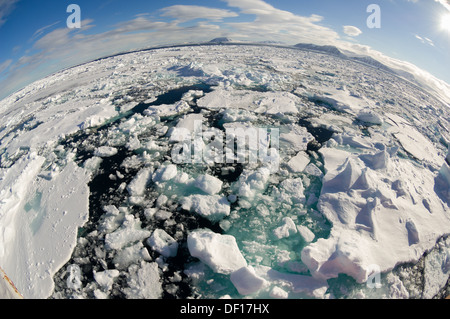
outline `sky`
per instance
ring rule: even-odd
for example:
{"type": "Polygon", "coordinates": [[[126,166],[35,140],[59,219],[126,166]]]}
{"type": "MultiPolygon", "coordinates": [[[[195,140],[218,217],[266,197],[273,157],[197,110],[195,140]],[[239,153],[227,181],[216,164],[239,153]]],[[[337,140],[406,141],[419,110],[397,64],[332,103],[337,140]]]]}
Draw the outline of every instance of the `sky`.
{"type": "Polygon", "coordinates": [[[164,0],[69,0],[0,0],[0,100],[26,85],[62,69],[121,52],[163,45],[209,41],[217,37],[226,37],[239,41],[277,41],[288,45],[307,43],[334,45],[342,49],[373,57],[391,67],[405,70],[415,75],[450,99],[450,13],[450,0],[260,0],[186,0],[182,1],[164,0]],[[67,10],[70,4],[78,4],[79,11],[67,10]],[[71,28],[71,23],[76,22],[77,13],[80,23],[79,28],[71,28]],[[377,6],[377,10],[368,10],[373,3],[377,6]]]}

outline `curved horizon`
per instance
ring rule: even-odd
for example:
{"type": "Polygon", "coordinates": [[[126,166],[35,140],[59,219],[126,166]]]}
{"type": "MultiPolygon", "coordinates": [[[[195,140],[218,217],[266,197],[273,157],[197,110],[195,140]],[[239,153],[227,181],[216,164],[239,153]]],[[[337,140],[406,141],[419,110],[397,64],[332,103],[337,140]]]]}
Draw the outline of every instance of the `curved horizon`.
{"type": "Polygon", "coordinates": [[[344,4],[334,4],[329,0],[322,0],[313,4],[284,1],[247,0],[243,1],[225,0],[209,2],[199,0],[180,5],[175,1],[147,3],[139,0],[132,1],[128,7],[115,1],[77,2],[80,9],[80,28],[68,28],[71,16],[66,3],[58,3],[52,0],[42,4],[32,4],[17,0],[5,0],[0,7],[0,38],[5,47],[0,56],[0,100],[5,98],[34,82],[56,72],[101,58],[123,53],[164,46],[207,42],[214,38],[227,37],[234,40],[253,43],[264,42],[280,42],[289,46],[299,43],[310,43],[318,45],[332,45],[355,54],[368,56],[391,68],[403,70],[413,75],[424,88],[431,89],[450,105],[450,76],[442,66],[450,64],[450,30],[444,30],[446,18],[450,13],[448,1],[416,0],[379,1],[379,25],[369,25],[377,19],[369,1],[351,1],[344,4]],[[407,26],[412,18],[416,17],[417,26],[407,26]]]}

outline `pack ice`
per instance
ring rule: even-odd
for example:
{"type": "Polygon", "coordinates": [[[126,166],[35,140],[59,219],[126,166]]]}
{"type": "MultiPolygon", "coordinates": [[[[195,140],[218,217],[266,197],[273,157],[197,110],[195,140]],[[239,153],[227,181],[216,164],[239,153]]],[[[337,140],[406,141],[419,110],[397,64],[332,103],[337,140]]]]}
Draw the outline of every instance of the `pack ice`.
{"type": "MultiPolygon", "coordinates": [[[[445,297],[450,271],[450,170],[449,166],[450,118],[448,102],[385,69],[327,54],[291,47],[229,43],[217,45],[178,46],[140,51],[106,58],[55,73],[7,97],[0,103],[0,265],[24,298],[424,298],[445,297]],[[278,138],[259,139],[266,154],[251,162],[244,142],[236,135],[218,138],[238,129],[279,129],[278,138]],[[235,162],[220,161],[220,156],[206,159],[203,153],[212,150],[231,155],[235,162]],[[195,136],[197,122],[201,123],[202,136],[195,136]],[[181,153],[188,161],[176,161],[181,153]],[[377,285],[367,284],[376,278],[377,285]]],[[[0,280],[0,297],[11,296],[11,289],[0,280]]]]}

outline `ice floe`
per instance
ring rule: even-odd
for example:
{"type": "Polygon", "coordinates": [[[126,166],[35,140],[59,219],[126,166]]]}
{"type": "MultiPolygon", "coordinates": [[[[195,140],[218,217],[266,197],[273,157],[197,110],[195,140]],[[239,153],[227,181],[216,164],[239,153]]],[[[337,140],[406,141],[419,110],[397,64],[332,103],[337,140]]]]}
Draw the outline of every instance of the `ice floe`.
{"type": "Polygon", "coordinates": [[[215,272],[223,274],[230,274],[248,265],[241,253],[234,237],[230,235],[223,235],[215,233],[209,230],[199,230],[189,234],[187,242],[190,254],[195,257],[199,258],[203,262],[209,266],[215,272]]]}

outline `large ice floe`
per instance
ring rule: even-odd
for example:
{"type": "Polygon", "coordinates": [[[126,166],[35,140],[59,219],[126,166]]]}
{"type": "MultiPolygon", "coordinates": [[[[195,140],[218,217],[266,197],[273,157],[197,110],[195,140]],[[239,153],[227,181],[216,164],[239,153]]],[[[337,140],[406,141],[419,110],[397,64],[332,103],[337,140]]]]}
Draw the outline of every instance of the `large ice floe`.
{"type": "Polygon", "coordinates": [[[0,280],[0,295],[16,297],[11,281],[24,298],[442,298],[448,293],[450,269],[450,170],[449,166],[450,108],[432,94],[384,69],[322,53],[287,46],[210,44],[152,49],[106,58],[59,72],[30,85],[0,102],[0,150],[0,265],[9,278],[0,280]]]}

